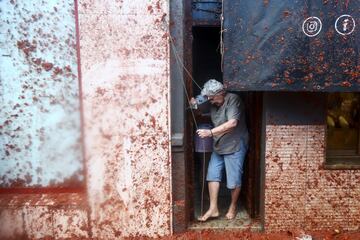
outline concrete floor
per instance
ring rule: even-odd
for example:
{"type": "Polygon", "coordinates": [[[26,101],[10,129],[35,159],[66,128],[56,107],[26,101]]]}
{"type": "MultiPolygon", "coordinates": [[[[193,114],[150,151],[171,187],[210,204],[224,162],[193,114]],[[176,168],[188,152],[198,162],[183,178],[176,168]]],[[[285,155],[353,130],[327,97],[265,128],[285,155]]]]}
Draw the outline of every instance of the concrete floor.
{"type": "MultiPolygon", "coordinates": [[[[255,232],[263,230],[261,224],[259,220],[251,219],[245,208],[244,209],[243,204],[239,200],[238,208],[239,210],[235,219],[231,220],[227,220],[225,217],[230,201],[230,190],[226,188],[226,183],[225,181],[221,183],[220,187],[218,203],[219,205],[220,217],[215,219],[210,220],[205,222],[199,222],[196,220],[201,214],[201,190],[203,182],[202,177],[203,171],[202,167],[203,163],[203,157],[205,157],[206,164],[206,170],[210,157],[211,153],[206,153],[205,156],[202,153],[195,155],[195,210],[194,217],[195,221],[189,225],[189,229],[196,230],[211,229],[246,230],[250,230],[255,232]]],[[[209,206],[209,198],[208,194],[207,183],[205,182],[204,196],[203,213],[205,213],[209,206]]],[[[223,179],[226,179],[224,173],[223,179]]]]}
{"type": "MultiPolygon", "coordinates": [[[[219,197],[219,203],[220,217],[218,218],[209,220],[205,222],[201,222],[195,221],[189,225],[189,229],[195,230],[212,229],[244,230],[250,230],[256,232],[263,230],[261,224],[259,220],[251,219],[245,208],[239,206],[239,210],[234,220],[228,220],[224,217],[227,211],[227,205],[230,200],[225,197],[219,197]]],[[[195,208],[195,220],[201,215],[200,202],[201,201],[197,201],[195,208]]],[[[204,204],[204,213],[205,213],[209,205],[207,200],[204,204]]]]}

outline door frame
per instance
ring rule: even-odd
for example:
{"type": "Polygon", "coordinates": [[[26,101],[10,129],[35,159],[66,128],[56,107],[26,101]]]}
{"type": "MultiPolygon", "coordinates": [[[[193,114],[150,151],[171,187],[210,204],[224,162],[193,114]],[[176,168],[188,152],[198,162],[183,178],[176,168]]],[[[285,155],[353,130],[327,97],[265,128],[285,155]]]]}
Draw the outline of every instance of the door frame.
{"type": "MultiPolygon", "coordinates": [[[[181,105],[184,111],[183,118],[183,132],[182,145],[177,147],[172,146],[172,152],[177,151],[177,158],[172,157],[172,184],[173,188],[172,192],[173,198],[173,232],[176,233],[186,231],[188,226],[194,219],[194,156],[193,149],[194,145],[193,140],[194,139],[193,132],[194,127],[193,118],[190,111],[186,111],[188,104],[185,96],[182,102],[176,101],[171,101],[171,108],[175,108],[175,104],[181,105]]],[[[247,206],[251,218],[260,219],[263,224],[264,214],[264,195],[265,191],[264,186],[265,165],[264,161],[265,141],[265,128],[263,102],[263,92],[247,92],[245,102],[247,102],[247,110],[250,134],[250,143],[248,155],[248,170],[249,176],[246,190],[245,191],[247,198],[247,206]],[[256,191],[253,191],[255,187],[256,191]]],[[[183,81],[188,94],[193,92],[193,86],[191,76],[193,72],[193,58],[192,54],[193,40],[192,30],[193,26],[192,13],[192,1],[182,1],[181,9],[175,9],[178,5],[177,0],[171,0],[170,4],[174,3],[170,8],[170,32],[181,32],[176,40],[182,43],[182,58],[184,66],[187,70],[183,69],[181,76],[172,77],[171,82],[171,96],[175,90],[179,94],[185,94],[182,86],[174,88],[173,81],[183,81]]],[[[170,45],[170,72],[173,65],[176,64],[170,45]]]]}

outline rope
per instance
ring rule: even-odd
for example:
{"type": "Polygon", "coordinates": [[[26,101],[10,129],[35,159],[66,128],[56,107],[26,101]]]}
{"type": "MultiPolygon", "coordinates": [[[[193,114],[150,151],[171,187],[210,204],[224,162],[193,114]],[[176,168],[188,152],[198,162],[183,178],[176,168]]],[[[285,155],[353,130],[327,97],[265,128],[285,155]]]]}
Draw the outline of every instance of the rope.
{"type": "Polygon", "coordinates": [[[224,12],[222,11],[224,11],[223,0],[222,1],[222,5],[221,9],[222,8],[220,20],[221,25],[220,34],[220,46],[221,62],[221,72],[223,72],[224,58],[224,46],[223,37],[223,33],[227,31],[226,29],[223,29],[224,16],[224,12]]]}
{"type": "MultiPolygon", "coordinates": [[[[171,45],[171,46],[173,50],[175,57],[176,61],[178,64],[179,70],[180,69],[181,69],[180,65],[179,65],[181,63],[181,65],[184,69],[186,69],[183,63],[182,64],[181,62],[181,58],[180,60],[179,57],[176,51],[174,43],[171,36],[170,35],[171,45]]],[[[189,103],[190,101],[190,97],[187,90],[185,85],[184,80],[180,82],[182,83],[186,96],[187,100],[189,103]]],[[[198,128],[198,124],[197,124],[194,112],[192,108],[190,108],[191,113],[196,127],[197,130],[198,128]]]]}
{"type": "Polygon", "coordinates": [[[169,33],[169,37],[172,45],[173,51],[178,63],[182,65],[181,66],[185,71],[187,74],[199,89],[202,90],[202,89],[199,85],[194,79],[191,74],[188,70],[184,65],[175,48],[175,45],[172,37],[169,33]]]}
{"type": "MultiPolygon", "coordinates": [[[[192,80],[200,90],[202,89],[193,78],[192,76],[183,63],[177,52],[172,36],[169,34],[171,45],[179,70],[184,69],[185,71],[192,80]]],[[[205,151],[203,153],[202,166],[203,164],[202,179],[201,198],[201,216],[203,216],[204,195],[205,183],[205,171],[206,165],[205,167],[206,162],[205,155],[205,151]]],[[[183,86],[188,103],[189,101],[190,103],[190,97],[185,85],[184,80],[181,81],[181,82],[183,86]]],[[[195,116],[194,112],[192,108],[190,108],[191,114],[193,118],[196,129],[198,129],[198,125],[195,116]]],[[[205,150],[205,145],[204,140],[203,143],[203,150],[205,150]]]]}
{"type": "Polygon", "coordinates": [[[203,140],[203,159],[202,164],[203,162],[202,180],[201,197],[201,216],[203,216],[204,195],[205,183],[205,170],[206,166],[205,151],[205,144],[203,140]]]}

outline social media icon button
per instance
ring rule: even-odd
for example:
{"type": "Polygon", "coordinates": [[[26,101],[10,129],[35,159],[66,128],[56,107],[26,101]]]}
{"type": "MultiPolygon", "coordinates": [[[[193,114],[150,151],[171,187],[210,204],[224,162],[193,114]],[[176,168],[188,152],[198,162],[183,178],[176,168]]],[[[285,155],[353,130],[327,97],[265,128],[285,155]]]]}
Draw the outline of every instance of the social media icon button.
{"type": "Polygon", "coordinates": [[[335,23],[335,28],[338,33],[342,35],[349,35],[354,32],[356,26],[354,18],[351,16],[346,14],[344,15],[340,15],[342,16],[338,17],[335,23]]]}
{"type": "Polygon", "coordinates": [[[313,16],[308,18],[303,22],[302,27],[302,29],[305,35],[309,37],[314,37],[318,35],[321,32],[322,28],[322,23],[320,19],[317,17],[313,16]]]}

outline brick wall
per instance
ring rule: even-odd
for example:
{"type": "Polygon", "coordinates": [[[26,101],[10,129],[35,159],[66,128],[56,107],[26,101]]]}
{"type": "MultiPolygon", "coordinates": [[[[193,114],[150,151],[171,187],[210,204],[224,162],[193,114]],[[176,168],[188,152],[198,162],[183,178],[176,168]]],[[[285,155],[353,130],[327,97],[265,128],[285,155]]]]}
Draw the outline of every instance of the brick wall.
{"type": "MultiPolygon", "coordinates": [[[[308,230],[338,229],[343,230],[358,230],[360,226],[360,206],[357,202],[360,198],[360,170],[325,170],[323,166],[325,158],[325,134],[326,126],[322,124],[317,124],[308,117],[303,117],[302,123],[291,124],[302,111],[294,104],[292,110],[286,106],[270,103],[275,101],[269,96],[266,121],[265,158],[265,231],[277,231],[298,228],[308,230]],[[286,122],[282,120],[274,120],[276,115],[277,119],[286,118],[291,119],[286,122]]],[[[322,114],[311,103],[308,109],[316,114],[322,114]]],[[[287,98],[290,107],[292,101],[287,98]]],[[[298,99],[304,97],[305,96],[297,96],[298,99]]]]}

